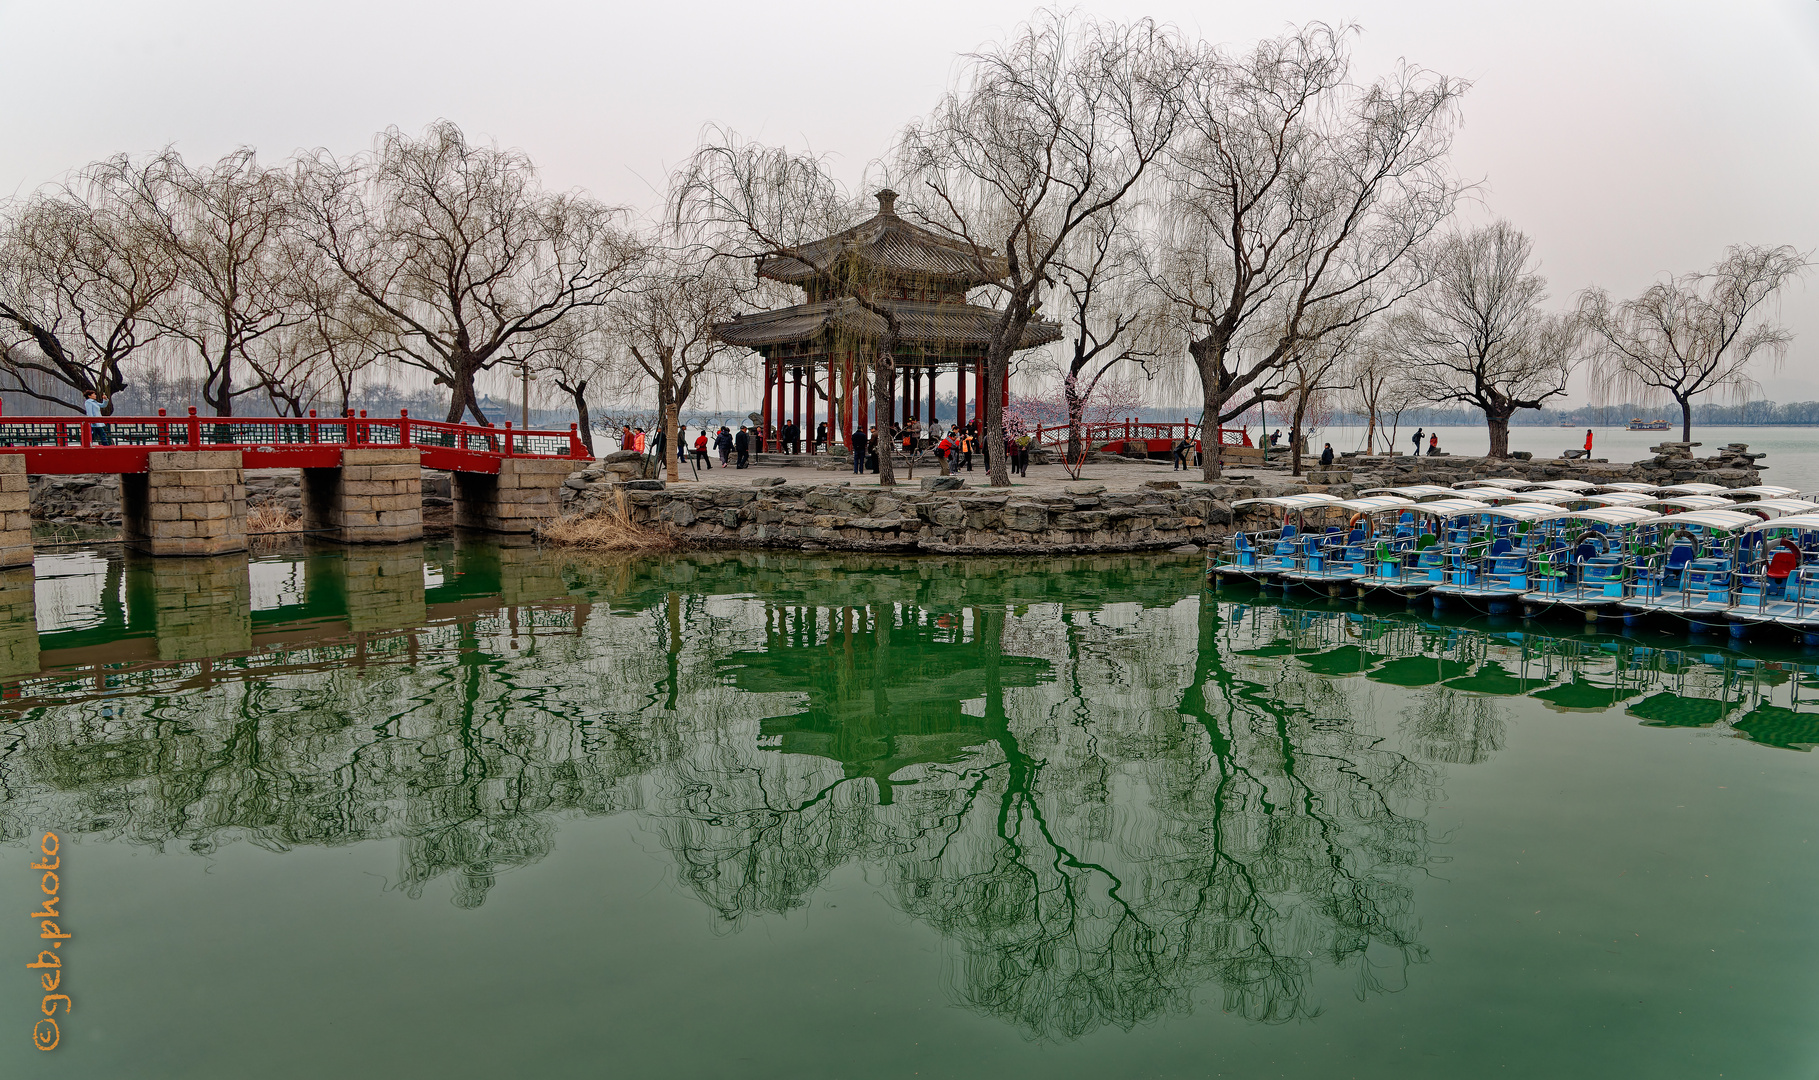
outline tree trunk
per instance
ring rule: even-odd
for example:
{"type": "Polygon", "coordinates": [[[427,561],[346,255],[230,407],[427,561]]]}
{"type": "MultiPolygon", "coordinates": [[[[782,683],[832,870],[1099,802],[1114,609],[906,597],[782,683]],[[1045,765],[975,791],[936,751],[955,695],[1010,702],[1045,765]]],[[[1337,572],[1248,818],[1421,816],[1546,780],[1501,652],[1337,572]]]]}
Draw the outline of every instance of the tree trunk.
{"type": "MultiPolygon", "coordinates": [[[[1203,396],[1201,435],[1203,482],[1215,482],[1222,478],[1222,467],[1220,459],[1220,430],[1223,407],[1230,394],[1223,377],[1219,354],[1205,338],[1189,344],[1189,353],[1194,362],[1201,379],[1203,396]]],[[[1259,446],[1264,447],[1264,455],[1267,462],[1267,416],[1263,428],[1260,432],[1259,446]]]]}
{"type": "Polygon", "coordinates": [[[1068,434],[1066,453],[1066,461],[1071,465],[1082,465],[1084,461],[1084,442],[1083,421],[1084,401],[1079,393],[1075,381],[1071,378],[1064,382],[1063,389],[1067,412],[1068,434]]]}
{"type": "Polygon", "coordinates": [[[1293,412],[1291,422],[1291,444],[1292,464],[1291,475],[1298,477],[1303,475],[1303,459],[1307,452],[1303,427],[1307,402],[1307,395],[1302,395],[1298,400],[1293,412]]]}
{"type": "MultiPolygon", "coordinates": [[[[1200,437],[1203,477],[1204,482],[1215,482],[1222,478],[1222,466],[1220,458],[1220,417],[1226,397],[1216,383],[1208,383],[1203,378],[1203,411],[1200,437]]],[[[1267,435],[1260,431],[1259,445],[1267,448],[1267,435]]]]}
{"type": "Polygon", "coordinates": [[[590,458],[596,456],[592,435],[590,413],[584,396],[589,380],[583,380],[573,387],[558,382],[558,386],[570,394],[573,400],[578,417],[577,432],[590,458]]]}
{"type": "Polygon", "coordinates": [[[1676,399],[1682,410],[1682,442],[1691,442],[1691,397],[1677,398],[1676,399]]]}
{"type": "Polygon", "coordinates": [[[672,395],[664,414],[666,472],[667,482],[674,483],[680,481],[680,473],[678,453],[679,441],[679,404],[672,395]]]}
{"type": "Polygon", "coordinates": [[[1497,459],[1507,458],[1509,454],[1509,415],[1499,415],[1487,412],[1486,416],[1490,447],[1488,456],[1497,459]]]}
{"type": "Polygon", "coordinates": [[[233,354],[231,346],[224,344],[221,355],[215,365],[205,376],[202,388],[204,401],[218,417],[232,416],[233,410],[232,366],[233,354]]]}
{"type": "Polygon", "coordinates": [[[896,486],[891,455],[894,441],[890,432],[895,393],[894,341],[888,333],[881,342],[874,363],[873,389],[874,415],[873,420],[877,429],[876,434],[869,436],[868,452],[875,448],[879,457],[879,484],[883,487],[896,486]]]}
{"type": "Polygon", "coordinates": [[[989,486],[1006,487],[1011,485],[1009,455],[1006,450],[1004,423],[1004,388],[1007,375],[1010,349],[1006,347],[989,349],[986,357],[985,420],[982,442],[988,449],[989,486]]]}

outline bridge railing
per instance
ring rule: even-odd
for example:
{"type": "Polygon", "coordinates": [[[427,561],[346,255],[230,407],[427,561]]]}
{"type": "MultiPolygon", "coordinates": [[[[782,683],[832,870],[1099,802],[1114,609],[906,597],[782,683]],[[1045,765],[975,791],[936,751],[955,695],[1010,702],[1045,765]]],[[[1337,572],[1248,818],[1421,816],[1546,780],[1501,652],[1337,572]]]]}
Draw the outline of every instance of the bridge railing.
{"type": "Polygon", "coordinates": [[[567,431],[514,429],[510,421],[496,428],[413,419],[404,410],[396,417],[370,417],[362,413],[320,418],[313,411],[306,417],[202,417],[192,407],[183,415],[171,416],[161,409],[157,416],[108,416],[102,417],[0,416],[0,448],[86,448],[104,446],[164,447],[183,449],[266,447],[300,448],[314,446],[383,447],[423,446],[508,457],[588,458],[574,424],[567,431]]]}
{"type": "MultiPolygon", "coordinates": [[[[1176,423],[1142,421],[1132,418],[1128,420],[1082,424],[1083,440],[1090,446],[1095,447],[1108,443],[1145,440],[1168,440],[1172,444],[1183,437],[1193,443],[1197,451],[1201,446],[1201,427],[1189,419],[1176,423]]],[[[1069,428],[1065,424],[1057,426],[1038,425],[1034,437],[1039,445],[1056,449],[1065,448],[1069,437],[1069,428]]],[[[1219,428],[1219,444],[1226,446],[1252,446],[1247,429],[1219,428]]]]}

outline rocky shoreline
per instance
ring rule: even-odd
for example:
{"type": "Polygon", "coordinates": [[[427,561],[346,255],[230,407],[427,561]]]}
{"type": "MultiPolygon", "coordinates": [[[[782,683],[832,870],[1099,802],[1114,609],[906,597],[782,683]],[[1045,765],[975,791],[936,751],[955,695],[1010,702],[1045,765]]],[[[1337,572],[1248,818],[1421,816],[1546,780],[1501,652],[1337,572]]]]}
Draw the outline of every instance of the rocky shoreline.
{"type": "Polygon", "coordinates": [[[1225,534],[1232,519],[1229,504],[1171,481],[1149,481],[1139,491],[1112,493],[1099,483],[1072,484],[1060,495],[1025,495],[967,488],[954,478],[928,478],[921,487],[886,490],[854,486],[847,482],[807,485],[760,479],[749,487],[722,485],[653,490],[631,483],[627,496],[632,521],[707,548],[784,547],[806,550],[1050,555],[1157,550],[1212,543],[1225,534]]]}
{"type": "MultiPolygon", "coordinates": [[[[1184,479],[1148,479],[1120,491],[1094,481],[1004,489],[971,486],[961,477],[922,477],[889,490],[845,479],[808,482],[761,475],[668,486],[658,478],[654,459],[628,452],[613,452],[566,477],[561,490],[561,513],[584,516],[616,512],[622,498],[631,521],[699,547],[979,554],[1059,555],[1146,551],[1217,544],[1234,529],[1262,524],[1267,512],[1234,515],[1231,505],[1239,500],[1314,491],[1349,497],[1373,488],[1500,477],[1664,484],[1700,482],[1740,487],[1761,483],[1761,454],[1732,443],[1705,457],[1694,456],[1699,443],[1668,443],[1651,448],[1654,456],[1640,461],[1456,457],[1344,456],[1336,467],[1293,477],[1282,471],[1228,467],[1228,481],[1210,484],[1184,479]]],[[[38,520],[72,524],[119,525],[121,507],[118,475],[31,477],[31,513],[38,520]]],[[[301,493],[296,472],[251,472],[247,476],[247,505],[301,509],[301,493]]],[[[426,514],[446,514],[451,495],[447,475],[427,472],[422,479],[426,514]]]]}

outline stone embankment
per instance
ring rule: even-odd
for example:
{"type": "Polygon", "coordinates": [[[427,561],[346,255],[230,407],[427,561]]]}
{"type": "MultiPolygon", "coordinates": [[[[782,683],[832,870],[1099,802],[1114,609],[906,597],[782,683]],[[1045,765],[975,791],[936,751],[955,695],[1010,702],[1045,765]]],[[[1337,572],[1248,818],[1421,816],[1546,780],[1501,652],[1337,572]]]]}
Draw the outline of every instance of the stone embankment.
{"type": "Polygon", "coordinates": [[[631,482],[626,497],[633,522],[659,529],[703,547],[790,547],[805,550],[1042,555],[1153,550],[1211,543],[1224,534],[1231,520],[1230,505],[1201,491],[1183,490],[1176,481],[1151,481],[1135,492],[1112,493],[1098,483],[1071,484],[1062,493],[1031,495],[971,489],[951,478],[929,478],[921,487],[895,490],[853,486],[848,482],[789,484],[773,478],[755,480],[752,486],[702,485],[656,490],[656,481],[631,482]]]}
{"type": "Polygon", "coordinates": [[[1653,457],[1634,462],[1556,458],[1500,459],[1440,455],[1435,457],[1347,456],[1340,462],[1342,469],[1310,472],[1310,483],[1356,483],[1359,487],[1398,486],[1429,483],[1447,485],[1467,480],[1506,477],[1534,481],[1573,479],[1599,484],[1629,482],[1665,485],[1692,483],[1713,483],[1728,487],[1752,486],[1762,482],[1759,461],[1766,454],[1749,452],[1747,444],[1729,443],[1712,456],[1701,458],[1693,454],[1698,442],[1666,442],[1649,449],[1653,457]]]}

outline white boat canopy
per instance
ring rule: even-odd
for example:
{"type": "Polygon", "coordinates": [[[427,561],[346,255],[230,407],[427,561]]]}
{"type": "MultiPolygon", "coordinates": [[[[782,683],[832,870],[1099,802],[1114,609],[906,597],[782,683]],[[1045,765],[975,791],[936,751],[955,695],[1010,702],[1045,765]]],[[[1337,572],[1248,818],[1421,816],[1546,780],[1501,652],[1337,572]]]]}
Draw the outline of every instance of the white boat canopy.
{"type": "Polygon", "coordinates": [[[1770,485],[1759,485],[1751,487],[1728,489],[1727,493],[1733,496],[1742,495],[1756,495],[1763,499],[1780,498],[1799,494],[1797,489],[1786,487],[1770,485]]]}
{"type": "Polygon", "coordinates": [[[1773,529],[1800,530],[1819,530],[1819,511],[1804,514],[1792,515],[1760,521],[1745,527],[1744,532],[1754,532],[1773,529]]]}
{"type": "Polygon", "coordinates": [[[1574,520],[1586,520],[1612,525],[1632,525],[1659,517],[1657,513],[1651,510],[1635,506],[1609,506],[1593,509],[1573,511],[1569,516],[1574,520]]]}
{"type": "Polygon", "coordinates": [[[1743,529],[1761,520],[1734,510],[1713,510],[1690,511],[1685,513],[1656,515],[1642,522],[1671,528],[1691,525],[1714,531],[1731,532],[1743,529]]]}
{"type": "Polygon", "coordinates": [[[1632,507],[1648,505],[1658,505],[1662,501],[1647,494],[1639,492],[1620,491],[1603,494],[1592,494],[1583,496],[1582,501],[1601,506],[1619,506],[1632,507]]]}
{"type": "Polygon", "coordinates": [[[1557,490],[1578,492],[1593,491],[1597,489],[1598,485],[1586,481],[1569,479],[1561,479],[1542,482],[1535,486],[1540,488],[1557,490]]]}
{"type": "Polygon", "coordinates": [[[1453,498],[1421,503],[1409,508],[1412,512],[1440,517],[1449,517],[1477,513],[1479,514],[1493,512],[1494,508],[1483,502],[1462,498],[1453,498]]]}
{"type": "Polygon", "coordinates": [[[1776,517],[1819,513],[1819,506],[1803,500],[1780,498],[1772,498],[1736,504],[1736,508],[1741,512],[1760,515],[1765,514],[1776,517]]]}
{"type": "Polygon", "coordinates": [[[1663,505],[1685,510],[1696,510],[1715,509],[1738,506],[1738,504],[1731,500],[1717,496],[1700,494],[1659,500],[1663,505]]]}
{"type": "Polygon", "coordinates": [[[1728,490],[1721,485],[1708,483],[1689,483],[1658,488],[1656,494],[1669,495],[1704,495],[1722,492],[1728,490]]]}
{"type": "Polygon", "coordinates": [[[1519,522],[1532,522],[1572,516],[1574,512],[1551,504],[1541,503],[1516,504],[1501,506],[1488,506],[1463,500],[1417,504],[1411,508],[1414,512],[1429,514],[1444,519],[1474,516],[1492,517],[1519,522]]]}
{"type": "Polygon", "coordinates": [[[1537,489],[1519,492],[1496,488],[1478,488],[1459,491],[1454,493],[1455,497],[1471,499],[1493,504],[1548,502],[1558,502],[1578,498],[1577,493],[1568,491],[1537,489]]]}
{"type": "Polygon", "coordinates": [[[1463,489],[1475,487],[1488,487],[1501,488],[1505,490],[1521,490],[1537,486],[1529,481],[1513,478],[1489,478],[1463,481],[1452,486],[1457,489],[1463,489]]]}
{"type": "Polygon", "coordinates": [[[1435,485],[1411,485],[1409,486],[1374,488],[1360,492],[1362,496],[1385,494],[1396,495],[1412,499],[1454,496],[1456,492],[1451,488],[1435,485]]]}
{"type": "Polygon", "coordinates": [[[1305,510],[1335,505],[1343,501],[1337,496],[1325,493],[1304,493],[1296,495],[1256,498],[1235,501],[1231,504],[1233,508],[1249,505],[1268,505],[1287,510],[1305,510]]]}
{"type": "Polygon", "coordinates": [[[1601,485],[1601,490],[1612,492],[1629,492],[1647,494],[1656,494],[1659,490],[1658,485],[1630,482],[1619,482],[1601,485]]]}
{"type": "Polygon", "coordinates": [[[1418,505],[1412,500],[1398,496],[1374,496],[1357,498],[1330,504],[1332,509],[1360,513],[1372,513],[1410,508],[1418,505]]]}

